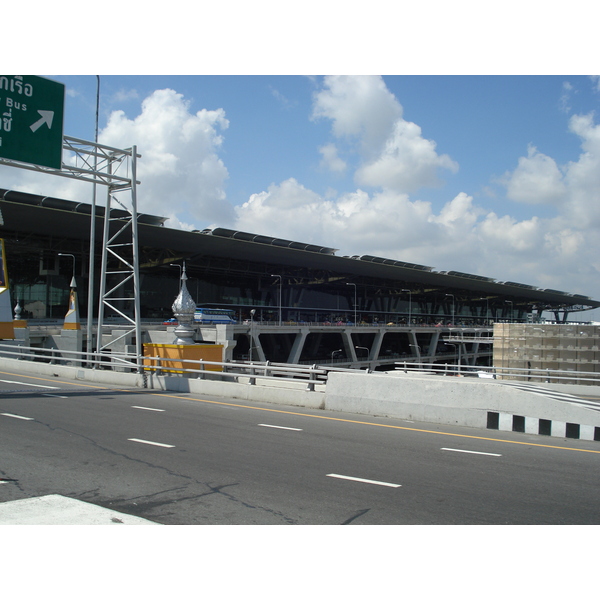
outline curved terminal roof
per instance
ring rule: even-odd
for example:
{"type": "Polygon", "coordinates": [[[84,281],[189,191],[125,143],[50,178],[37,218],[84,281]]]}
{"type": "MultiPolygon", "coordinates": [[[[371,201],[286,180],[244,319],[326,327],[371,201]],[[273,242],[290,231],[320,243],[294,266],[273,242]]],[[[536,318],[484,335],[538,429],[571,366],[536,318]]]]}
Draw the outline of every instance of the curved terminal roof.
{"type": "MultiPolygon", "coordinates": [[[[145,267],[159,266],[173,261],[173,254],[192,261],[214,257],[267,265],[275,272],[291,268],[301,268],[307,270],[324,271],[351,279],[361,277],[381,280],[388,285],[413,286],[415,290],[463,293],[472,300],[482,300],[478,296],[505,297],[513,301],[540,305],[545,310],[557,309],[580,310],[600,307],[600,302],[586,296],[509,281],[501,282],[489,277],[454,271],[435,271],[432,267],[369,255],[337,256],[333,248],[222,228],[188,231],[164,227],[167,218],[144,214],[138,214],[138,237],[140,246],[157,249],[170,249],[170,259],[145,267]]],[[[0,189],[0,236],[3,230],[30,232],[42,235],[62,236],[76,239],[89,240],[91,205],[60,199],[0,189]]],[[[96,211],[97,235],[101,235],[104,212],[104,207],[97,206],[96,211]]],[[[120,212],[125,216],[127,211],[114,211],[117,217],[120,212]]]]}
{"type": "Polygon", "coordinates": [[[217,228],[212,230],[208,229],[201,232],[204,233],[235,239],[275,246],[325,254],[335,255],[336,249],[310,244],[276,238],[250,233],[221,228],[217,228]]]}
{"type": "MultiPolygon", "coordinates": [[[[88,203],[79,203],[67,200],[52,197],[30,194],[12,190],[0,189],[0,199],[19,204],[39,207],[71,212],[83,215],[90,216],[92,211],[92,205],[88,203]]],[[[163,226],[167,218],[143,214],[138,213],[138,223],[140,223],[163,226]]],[[[97,205],[95,211],[97,216],[104,217],[105,211],[105,207],[97,205]]],[[[116,217],[128,215],[125,210],[118,209],[113,211],[116,217]]],[[[32,218],[35,219],[34,214],[32,212],[32,218]]]]}

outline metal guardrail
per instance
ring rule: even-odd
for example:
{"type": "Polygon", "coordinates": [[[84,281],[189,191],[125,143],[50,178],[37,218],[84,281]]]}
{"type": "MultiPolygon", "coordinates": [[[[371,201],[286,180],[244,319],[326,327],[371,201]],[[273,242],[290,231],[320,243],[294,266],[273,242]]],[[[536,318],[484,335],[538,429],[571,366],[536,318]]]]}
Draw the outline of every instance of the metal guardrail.
{"type": "Polygon", "coordinates": [[[413,372],[417,371],[444,375],[489,378],[501,380],[537,381],[547,383],[582,383],[596,385],[600,384],[600,373],[595,372],[566,370],[495,367],[450,364],[438,365],[430,363],[419,363],[418,362],[395,362],[396,370],[409,371],[413,372]]]}
{"type": "Polygon", "coordinates": [[[92,352],[82,352],[66,350],[55,348],[32,347],[13,344],[0,344],[0,357],[12,357],[22,360],[29,360],[37,362],[43,362],[51,364],[67,364],[75,363],[82,367],[106,367],[110,364],[113,367],[117,366],[126,367],[133,369],[138,369],[138,365],[135,356],[130,354],[113,353],[109,354],[92,352]]]}
{"type": "Polygon", "coordinates": [[[166,373],[177,373],[195,376],[199,379],[214,377],[224,377],[235,381],[242,377],[247,377],[249,385],[255,385],[257,380],[278,380],[285,379],[304,380],[308,381],[306,389],[310,391],[315,391],[315,383],[325,383],[327,378],[327,370],[316,365],[306,366],[266,362],[234,361],[226,362],[186,359],[175,359],[155,356],[156,357],[144,357],[144,360],[155,364],[143,366],[145,372],[151,371],[159,375],[166,373]],[[222,370],[217,370],[210,367],[216,367],[222,370]]]}
{"type": "MultiPolygon", "coordinates": [[[[0,344],[0,357],[93,369],[125,370],[143,374],[154,373],[158,375],[168,374],[206,379],[213,378],[237,380],[241,377],[248,378],[249,385],[255,385],[257,380],[274,380],[290,379],[307,381],[307,389],[314,392],[316,383],[326,383],[329,371],[359,373],[359,369],[344,368],[322,363],[307,365],[249,361],[230,361],[226,362],[145,356],[114,352],[108,353],[82,352],[52,348],[30,347],[13,344],[0,344]]],[[[584,371],[495,367],[449,364],[438,365],[427,362],[396,361],[396,371],[415,372],[452,376],[492,378],[502,380],[535,381],[549,383],[571,383],[600,385],[600,373],[584,371]]],[[[374,372],[367,369],[361,371],[368,374],[374,372]]]]}
{"type": "Polygon", "coordinates": [[[193,376],[199,379],[214,377],[236,380],[242,377],[248,377],[248,383],[254,386],[259,379],[280,381],[284,378],[308,381],[306,390],[315,391],[315,384],[327,382],[327,369],[316,365],[306,366],[265,362],[232,361],[228,362],[173,358],[154,356],[138,356],[122,353],[93,353],[6,344],[0,344],[0,357],[11,357],[20,360],[29,360],[44,363],[95,369],[126,370],[143,374],[154,373],[158,375],[167,374],[193,376]]]}

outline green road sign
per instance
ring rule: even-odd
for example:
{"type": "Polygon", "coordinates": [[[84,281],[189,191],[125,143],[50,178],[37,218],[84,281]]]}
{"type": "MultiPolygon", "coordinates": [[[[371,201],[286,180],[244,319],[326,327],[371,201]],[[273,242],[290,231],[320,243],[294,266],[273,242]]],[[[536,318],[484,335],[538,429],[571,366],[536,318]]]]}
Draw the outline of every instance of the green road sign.
{"type": "Polygon", "coordinates": [[[0,76],[0,157],[52,168],[61,169],[65,85],[42,77],[25,75],[23,76],[0,76]]]}

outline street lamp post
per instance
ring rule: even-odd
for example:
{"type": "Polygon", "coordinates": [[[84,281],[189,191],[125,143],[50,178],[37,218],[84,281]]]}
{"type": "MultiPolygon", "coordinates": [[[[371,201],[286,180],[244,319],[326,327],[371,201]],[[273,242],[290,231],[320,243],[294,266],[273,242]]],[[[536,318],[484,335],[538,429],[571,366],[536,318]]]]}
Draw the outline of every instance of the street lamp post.
{"type": "MultiPolygon", "coordinates": [[[[357,346],[355,346],[355,349],[364,349],[366,352],[366,357],[368,360],[370,352],[369,348],[365,347],[357,346]]],[[[358,357],[357,358],[358,360],[358,357]]]]}
{"type": "Polygon", "coordinates": [[[72,279],[70,285],[71,288],[76,288],[75,271],[76,271],[75,264],[75,257],[73,254],[63,253],[59,253],[58,256],[68,256],[72,257],[73,261],[73,266],[72,279]]]}
{"type": "Polygon", "coordinates": [[[420,363],[421,360],[421,349],[419,345],[415,344],[409,344],[409,347],[415,347],[417,350],[417,358],[420,363]]]}
{"type": "Polygon", "coordinates": [[[256,312],[257,311],[253,308],[250,312],[251,321],[250,326],[250,335],[249,354],[249,358],[250,362],[252,362],[253,342],[253,319],[256,312]]]}
{"type": "Polygon", "coordinates": [[[279,278],[279,289],[278,310],[278,323],[280,327],[282,323],[282,277],[281,275],[273,274],[272,277],[276,277],[279,278]]]}
{"type": "MultiPolygon", "coordinates": [[[[94,179],[92,193],[92,199],[90,219],[90,234],[89,257],[88,290],[87,317],[87,340],[88,358],[91,362],[92,355],[90,350],[93,346],[93,322],[92,318],[93,312],[94,290],[94,274],[95,252],[96,209],[96,178],[98,158],[98,153],[94,152],[94,179]]],[[[95,126],[95,144],[98,145],[99,102],[100,92],[100,76],[97,75],[96,105],[95,126]]]]}
{"type": "Polygon", "coordinates": [[[357,285],[354,283],[347,282],[346,285],[349,285],[354,286],[354,325],[357,326],[357,285]]]}
{"type": "Polygon", "coordinates": [[[445,345],[455,347],[455,352],[456,350],[458,354],[457,367],[457,372],[458,376],[460,376],[461,370],[461,344],[462,343],[458,342],[456,344],[452,343],[445,343],[445,345]]]}
{"type": "Polygon", "coordinates": [[[179,291],[181,291],[181,279],[183,271],[182,266],[176,263],[170,263],[169,266],[171,266],[178,267],[180,270],[179,287],[179,291]]]}

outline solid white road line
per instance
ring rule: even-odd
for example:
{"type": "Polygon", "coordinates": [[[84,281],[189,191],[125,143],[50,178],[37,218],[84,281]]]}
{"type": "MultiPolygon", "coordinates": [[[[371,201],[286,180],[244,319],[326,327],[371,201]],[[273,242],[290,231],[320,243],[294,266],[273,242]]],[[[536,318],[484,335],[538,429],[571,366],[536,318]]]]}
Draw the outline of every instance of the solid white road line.
{"type": "Polygon", "coordinates": [[[129,441],[151,445],[168,448],[173,448],[176,446],[150,441],[133,438],[128,438],[128,442],[129,441]]]}
{"type": "Polygon", "coordinates": [[[296,431],[302,431],[302,429],[289,427],[271,425],[267,424],[259,423],[258,426],[273,428],[296,431]]]}
{"type": "Polygon", "coordinates": [[[7,413],[0,413],[3,416],[19,419],[24,420],[34,420],[34,418],[27,417],[13,414],[7,413]]]}
{"type": "Polygon", "coordinates": [[[495,456],[499,457],[503,455],[500,454],[483,452],[472,451],[459,449],[447,448],[441,448],[441,450],[457,452],[476,454],[491,456],[495,456]]]}
{"type": "Polygon", "coordinates": [[[49,394],[45,393],[47,394],[42,394],[43,396],[50,397],[55,397],[65,399],[69,397],[53,394],[49,394]]]}
{"type": "Polygon", "coordinates": [[[353,481],[366,483],[383,486],[397,488],[402,486],[400,484],[396,484],[385,482],[354,477],[341,475],[337,474],[328,474],[327,477],[331,477],[336,478],[353,481]]]}
{"type": "Polygon", "coordinates": [[[54,386],[50,386],[35,384],[16,381],[6,380],[0,379],[0,382],[8,383],[13,384],[22,385],[30,387],[37,387],[49,389],[61,389],[58,387],[54,386]]]}
{"type": "Polygon", "coordinates": [[[163,409],[152,408],[148,407],[140,406],[132,406],[132,408],[145,410],[159,412],[165,412],[165,410],[163,409]]]}

